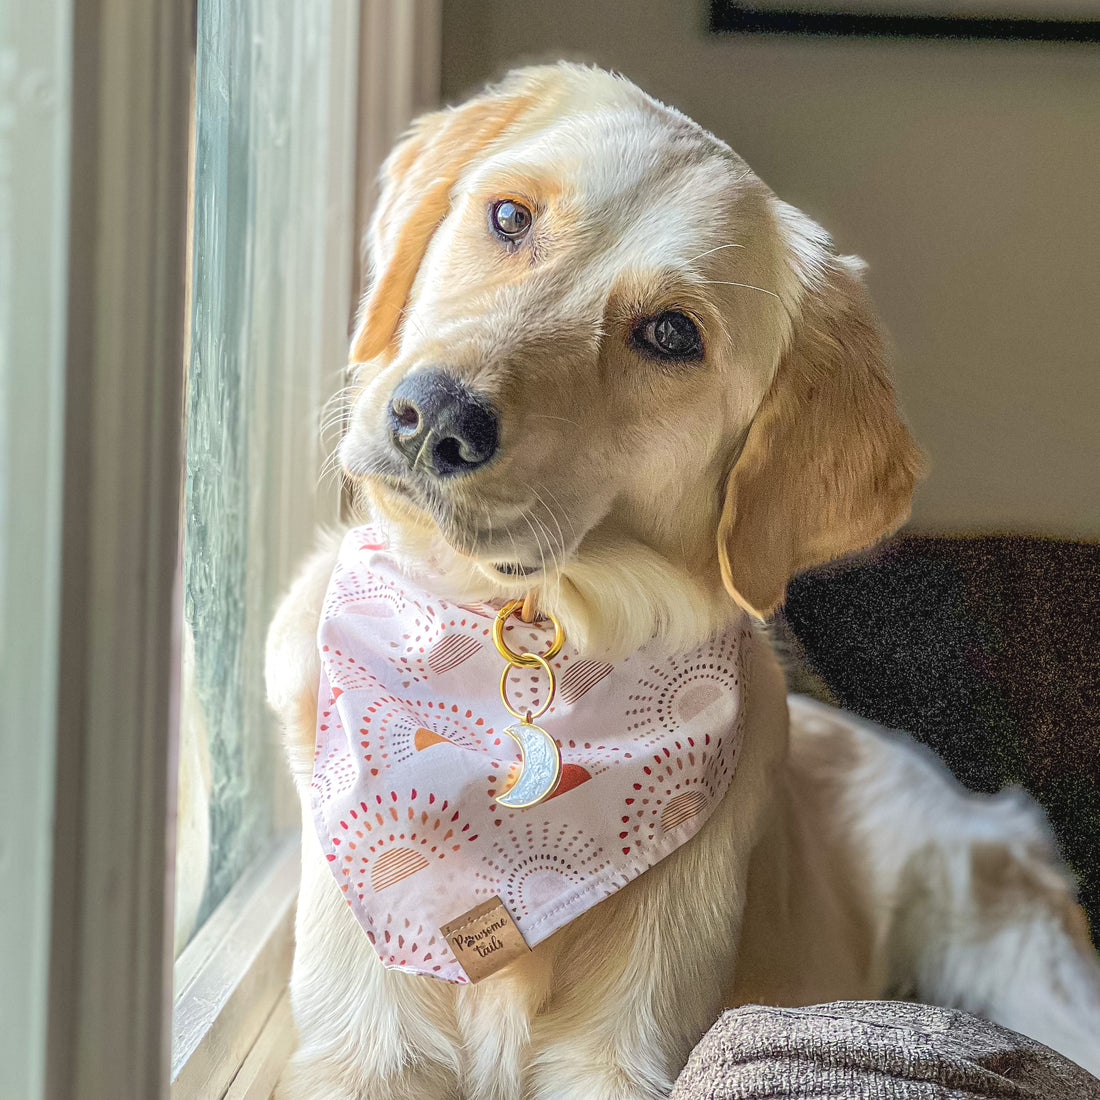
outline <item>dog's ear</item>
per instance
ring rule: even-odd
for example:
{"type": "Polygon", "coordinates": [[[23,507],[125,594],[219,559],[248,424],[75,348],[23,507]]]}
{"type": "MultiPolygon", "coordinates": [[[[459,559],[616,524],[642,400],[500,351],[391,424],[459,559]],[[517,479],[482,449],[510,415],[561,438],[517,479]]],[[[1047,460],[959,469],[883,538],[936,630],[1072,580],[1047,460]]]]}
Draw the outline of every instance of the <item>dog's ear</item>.
{"type": "Polygon", "coordinates": [[[393,348],[413,281],[432,236],[447,213],[452,189],[463,170],[533,104],[534,96],[519,74],[459,107],[431,113],[418,119],[386,159],[381,174],[381,185],[368,236],[370,287],[361,306],[358,326],[352,342],[349,360],[352,365],[366,362],[393,348]]]}
{"type": "Polygon", "coordinates": [[[899,526],[908,516],[912,491],[921,467],[920,455],[898,413],[884,358],[883,343],[861,278],[862,264],[856,258],[834,256],[824,232],[796,211],[780,203],[780,214],[799,291],[790,343],[747,434],[743,448],[728,479],[718,533],[719,557],[724,584],[739,606],[763,619],[783,602],[787,582],[798,571],[867,546],[899,526]]]}

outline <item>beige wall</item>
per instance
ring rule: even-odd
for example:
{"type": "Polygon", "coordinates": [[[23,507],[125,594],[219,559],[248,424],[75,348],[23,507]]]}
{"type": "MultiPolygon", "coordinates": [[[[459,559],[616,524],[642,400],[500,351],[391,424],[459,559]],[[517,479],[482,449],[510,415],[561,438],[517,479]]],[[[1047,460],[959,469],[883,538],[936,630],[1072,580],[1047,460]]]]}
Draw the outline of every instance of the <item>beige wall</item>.
{"type": "Polygon", "coordinates": [[[568,56],[619,69],[655,95],[676,105],[729,142],[782,197],[800,206],[832,231],[839,247],[869,260],[871,288],[896,345],[896,368],[902,404],[932,463],[915,505],[914,528],[943,531],[1005,530],[1100,538],[1100,77],[1100,47],[712,37],[702,33],[704,0],[444,0],[443,93],[451,101],[518,61],[568,56]]]}

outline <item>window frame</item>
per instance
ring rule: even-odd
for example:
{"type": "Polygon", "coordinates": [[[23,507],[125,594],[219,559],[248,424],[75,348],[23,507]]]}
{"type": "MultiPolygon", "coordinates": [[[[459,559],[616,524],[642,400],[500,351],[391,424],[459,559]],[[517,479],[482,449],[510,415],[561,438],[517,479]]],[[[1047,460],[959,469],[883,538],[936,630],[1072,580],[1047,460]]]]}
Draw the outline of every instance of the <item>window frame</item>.
{"type": "Polygon", "coordinates": [[[63,471],[55,782],[46,1096],[81,1100],[109,1096],[162,1096],[167,1078],[170,972],[168,823],[176,708],[178,605],[174,598],[182,426],[186,189],[191,11],[174,0],[71,0],[71,68],[70,187],[65,330],[63,471]]]}
{"type": "MultiPolygon", "coordinates": [[[[299,878],[299,832],[278,834],[176,960],[171,1100],[192,1100],[223,1094],[230,1100],[254,1100],[268,1096],[295,1044],[287,988],[292,958],[293,918],[299,878]],[[250,986],[247,1006],[240,1004],[239,990],[250,986]]],[[[330,297],[346,294],[347,328],[328,331],[321,361],[343,364],[365,278],[365,260],[357,247],[352,247],[350,265],[343,264],[342,248],[363,241],[375,196],[377,175],[389,147],[416,114],[437,104],[440,80],[441,0],[360,0],[357,33],[344,39],[344,61],[355,67],[353,118],[334,112],[329,145],[349,159],[346,168],[347,191],[330,194],[324,284],[330,297]]],[[[332,41],[335,62],[329,74],[335,89],[345,77],[339,59],[340,41],[332,41]]],[[[335,416],[322,447],[334,448],[342,427],[335,416]]],[[[300,550],[283,540],[282,553],[292,555],[300,550]]],[[[342,382],[342,370],[332,377],[342,382]]]]}
{"type": "MultiPolygon", "coordinates": [[[[179,547],[188,326],[189,146],[197,5],[170,0],[43,0],[38,23],[21,17],[13,41],[53,52],[39,68],[21,93],[53,113],[26,149],[49,150],[54,176],[32,205],[25,189],[15,199],[36,214],[18,228],[16,259],[52,240],[52,249],[18,274],[39,291],[5,348],[36,348],[48,361],[32,385],[29,362],[18,377],[44,421],[37,448],[19,451],[17,473],[37,454],[42,469],[0,505],[40,509],[34,529],[20,530],[19,553],[38,547],[42,558],[30,573],[0,552],[0,577],[8,594],[24,583],[18,621],[3,638],[37,647],[17,666],[37,676],[42,692],[3,713],[30,715],[12,744],[41,782],[28,784],[16,844],[38,831],[45,843],[22,850],[14,881],[28,885],[31,907],[3,920],[4,932],[33,941],[10,1004],[27,1015],[11,1042],[27,1042],[12,1070],[29,1099],[96,1100],[102,1096],[167,1097],[171,1086],[173,868],[181,629],[179,547]]],[[[236,1099],[268,1096],[294,1041],[287,994],[298,861],[296,833],[282,833],[232,893],[176,964],[193,1005],[217,978],[226,996],[207,1022],[192,1016],[192,1058],[181,1059],[173,1097],[224,1095],[236,1099]],[[218,1083],[188,1084],[217,1042],[232,1042],[232,1050],[218,1057],[218,1083]],[[236,1014],[233,994],[248,1000],[248,1012],[236,1014]]],[[[342,295],[350,319],[361,288],[353,244],[368,216],[373,177],[393,138],[418,110],[435,104],[439,80],[440,0],[358,0],[358,34],[339,44],[354,66],[350,114],[340,115],[334,149],[346,155],[344,200],[325,209],[326,234],[341,241],[351,259],[315,268],[322,295],[342,295]]],[[[326,323],[322,356],[339,382],[347,333],[326,323]]]]}
{"type": "Polygon", "coordinates": [[[58,609],[63,440],[64,327],[68,213],[71,12],[68,0],[41,0],[35,5],[18,5],[0,21],[0,759],[0,866],[5,900],[0,913],[0,1096],[37,1098],[44,1094],[47,1063],[48,985],[56,728],[58,609]]]}

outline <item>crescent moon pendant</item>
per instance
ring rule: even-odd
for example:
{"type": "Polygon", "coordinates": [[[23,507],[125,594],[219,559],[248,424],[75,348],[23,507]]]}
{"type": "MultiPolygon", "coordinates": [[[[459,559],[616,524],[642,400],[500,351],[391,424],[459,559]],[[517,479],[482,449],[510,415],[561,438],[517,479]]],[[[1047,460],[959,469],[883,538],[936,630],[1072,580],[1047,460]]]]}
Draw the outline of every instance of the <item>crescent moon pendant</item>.
{"type": "Polygon", "coordinates": [[[522,721],[505,728],[504,732],[516,741],[521,753],[519,776],[511,789],[495,799],[497,803],[508,808],[522,809],[538,804],[551,796],[558,786],[562,766],[561,753],[556,741],[542,727],[522,721]]]}

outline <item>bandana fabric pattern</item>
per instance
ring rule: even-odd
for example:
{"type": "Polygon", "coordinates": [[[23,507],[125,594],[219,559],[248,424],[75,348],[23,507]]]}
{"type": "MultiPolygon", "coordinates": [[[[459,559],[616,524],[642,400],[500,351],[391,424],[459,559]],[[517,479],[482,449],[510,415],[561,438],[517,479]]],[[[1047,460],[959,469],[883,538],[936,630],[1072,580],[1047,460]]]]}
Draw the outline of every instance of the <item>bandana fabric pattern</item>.
{"type": "MultiPolygon", "coordinates": [[[[386,967],[458,982],[469,980],[438,929],[478,904],[499,895],[530,948],[632,880],[694,836],[721,800],[736,768],[742,733],[742,650],[751,638],[745,618],[693,651],[669,656],[653,642],[615,664],[584,658],[568,643],[552,662],[559,686],[552,705],[538,722],[560,745],[564,767],[553,797],[528,809],[511,810],[494,801],[515,783],[520,766],[518,747],[503,730],[514,721],[501,704],[498,687],[504,662],[491,640],[495,608],[452,604],[420,588],[398,571],[377,530],[360,526],[347,534],[327,593],[318,633],[322,662],[312,804],[321,845],[345,897],[386,967]]],[[[546,696],[545,674],[513,667],[508,680],[510,698],[535,704],[546,696]]],[[[512,619],[504,635],[514,650],[545,651],[550,631],[512,619]]]]}

